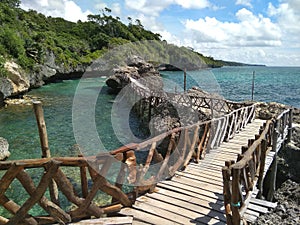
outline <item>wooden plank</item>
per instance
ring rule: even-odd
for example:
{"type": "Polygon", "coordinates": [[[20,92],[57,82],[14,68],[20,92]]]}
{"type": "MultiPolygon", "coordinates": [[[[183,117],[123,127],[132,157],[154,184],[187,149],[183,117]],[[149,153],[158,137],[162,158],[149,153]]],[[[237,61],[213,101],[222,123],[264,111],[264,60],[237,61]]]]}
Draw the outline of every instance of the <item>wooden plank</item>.
{"type": "MultiPolygon", "coordinates": [[[[196,176],[192,174],[185,173],[179,172],[177,172],[175,177],[178,176],[178,177],[182,177],[197,181],[202,181],[216,186],[220,186],[220,188],[223,187],[223,183],[222,181],[218,181],[208,178],[204,176],[196,176]]],[[[213,174],[210,176],[214,176],[213,174]]]]}
{"type": "Polygon", "coordinates": [[[218,219],[225,222],[226,220],[224,213],[224,210],[222,210],[223,206],[219,205],[220,204],[215,204],[212,202],[205,201],[197,199],[193,199],[189,197],[187,198],[181,195],[169,196],[163,195],[158,193],[155,193],[151,194],[146,194],[147,198],[146,202],[149,203],[151,199],[155,199],[154,200],[171,204],[188,210],[197,213],[214,218],[220,218],[218,219]],[[179,198],[174,198],[176,197],[181,197],[179,198]]]}
{"type": "Polygon", "coordinates": [[[252,203],[251,202],[248,206],[248,208],[252,210],[260,213],[263,214],[267,213],[269,211],[268,208],[263,207],[258,205],[256,205],[252,203]]]}
{"type": "Polygon", "coordinates": [[[215,193],[224,193],[221,191],[223,191],[221,187],[220,186],[216,186],[202,181],[197,181],[190,179],[182,177],[173,177],[172,181],[181,183],[186,184],[189,186],[197,188],[205,189],[215,193]]]}
{"type": "Polygon", "coordinates": [[[254,223],[256,220],[258,218],[253,215],[246,213],[244,214],[244,218],[245,218],[247,222],[254,223]]]}
{"type": "Polygon", "coordinates": [[[137,209],[129,208],[124,208],[117,214],[128,216],[133,216],[135,222],[135,220],[136,220],[152,224],[159,224],[174,225],[174,221],[171,221],[161,216],[154,215],[148,212],[142,211],[137,209]]]}
{"type": "Polygon", "coordinates": [[[201,168],[205,167],[206,168],[213,170],[215,170],[220,171],[221,167],[222,166],[218,165],[211,164],[207,161],[203,162],[201,162],[197,165],[190,164],[189,167],[190,167],[201,170],[201,168]]]}
{"type": "MultiPolygon", "coordinates": [[[[178,214],[178,212],[182,212],[181,211],[179,207],[176,212],[175,210],[169,211],[170,208],[163,207],[161,207],[165,205],[159,201],[158,204],[154,205],[150,205],[142,202],[136,202],[136,203],[133,207],[136,209],[144,211],[152,214],[156,216],[164,218],[168,220],[174,224],[174,223],[179,224],[193,224],[191,221],[191,219],[187,217],[183,214],[178,214]]],[[[157,223],[152,223],[155,224],[165,224],[161,222],[157,223]]],[[[171,207],[171,205],[168,205],[168,207],[171,207]]]]}
{"type": "Polygon", "coordinates": [[[257,217],[261,216],[260,215],[260,213],[252,210],[248,208],[245,213],[246,214],[251,215],[257,217]]]}
{"type": "Polygon", "coordinates": [[[162,188],[159,188],[157,192],[153,193],[152,193],[150,197],[153,195],[161,196],[161,197],[165,196],[169,196],[169,197],[185,201],[196,205],[200,205],[206,207],[211,208],[210,203],[216,204],[220,205],[218,206],[219,212],[220,212],[224,213],[223,206],[223,201],[217,199],[212,198],[186,191],[187,192],[180,190],[173,189],[175,190],[170,190],[162,188]]]}
{"type": "Polygon", "coordinates": [[[213,166],[206,164],[201,164],[200,166],[202,167],[195,167],[191,166],[190,168],[194,170],[199,170],[197,171],[205,170],[210,171],[208,172],[215,173],[217,175],[218,172],[220,172],[221,168],[220,166],[213,166]]]}
{"type": "Polygon", "coordinates": [[[180,175],[181,173],[183,176],[192,175],[196,177],[199,177],[195,179],[203,178],[201,177],[212,180],[213,181],[217,181],[223,184],[222,181],[223,183],[222,177],[217,175],[220,175],[217,173],[213,173],[210,171],[206,171],[200,170],[202,171],[184,171],[178,172],[180,171],[176,172],[180,175]]]}
{"type": "Polygon", "coordinates": [[[209,193],[203,191],[195,192],[174,186],[162,184],[159,184],[158,193],[161,193],[167,195],[168,191],[173,194],[180,194],[184,195],[188,197],[194,198],[207,201],[209,202],[213,202],[222,206],[224,205],[222,199],[215,195],[213,196],[214,197],[205,195],[205,194],[209,193]]]}
{"type": "Polygon", "coordinates": [[[265,200],[253,198],[250,200],[250,203],[254,203],[252,204],[263,206],[268,208],[273,209],[277,207],[277,203],[271,202],[265,200]]]}
{"type": "MultiPolygon", "coordinates": [[[[174,205],[171,203],[167,203],[153,199],[152,199],[145,197],[142,199],[144,200],[138,199],[138,203],[135,206],[141,207],[145,210],[153,209],[153,208],[157,209],[156,212],[163,214],[166,216],[170,216],[170,220],[172,220],[178,223],[183,224],[195,224],[195,222],[199,222],[205,224],[214,224],[219,223],[225,219],[226,220],[224,214],[216,213],[208,209],[202,214],[201,215],[201,211],[196,212],[188,210],[183,207],[174,205]],[[211,213],[212,217],[207,215],[211,213]],[[164,209],[164,212],[159,211],[164,209]],[[221,218],[218,217],[220,216],[221,218]]],[[[204,210],[204,207],[203,209],[200,210],[204,210]]]]}
{"type": "Polygon", "coordinates": [[[111,217],[101,218],[95,219],[83,220],[79,222],[71,223],[68,224],[70,225],[98,225],[96,224],[103,225],[131,225],[133,221],[133,217],[131,216],[126,216],[122,217],[111,217]]]}
{"type": "Polygon", "coordinates": [[[137,220],[133,220],[132,225],[151,225],[151,223],[143,222],[145,221],[140,221],[136,219],[137,220]]]}
{"type": "Polygon", "coordinates": [[[210,190],[204,189],[202,186],[194,187],[187,184],[177,182],[170,180],[172,181],[163,181],[156,185],[161,186],[161,184],[165,184],[179,188],[181,188],[185,190],[188,190],[195,193],[202,194],[209,197],[217,199],[223,200],[223,197],[222,190],[217,193],[218,192],[213,192],[210,190]]]}

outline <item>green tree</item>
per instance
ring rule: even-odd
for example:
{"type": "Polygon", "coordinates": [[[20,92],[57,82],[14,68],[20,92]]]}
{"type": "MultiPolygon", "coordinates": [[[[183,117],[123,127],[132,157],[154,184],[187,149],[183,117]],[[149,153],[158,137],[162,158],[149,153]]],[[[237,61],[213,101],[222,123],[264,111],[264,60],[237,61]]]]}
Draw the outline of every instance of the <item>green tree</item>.
{"type": "Polygon", "coordinates": [[[0,3],[6,4],[10,6],[11,7],[12,7],[16,8],[20,6],[21,1],[19,0],[0,0],[0,3]]]}

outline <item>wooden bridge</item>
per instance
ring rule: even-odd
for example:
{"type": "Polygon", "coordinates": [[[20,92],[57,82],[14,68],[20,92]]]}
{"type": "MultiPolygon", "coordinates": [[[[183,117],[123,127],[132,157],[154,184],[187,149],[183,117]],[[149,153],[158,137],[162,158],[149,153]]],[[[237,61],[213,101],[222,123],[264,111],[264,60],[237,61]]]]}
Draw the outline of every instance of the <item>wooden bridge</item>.
{"type": "MultiPolygon", "coordinates": [[[[231,107],[220,117],[186,126],[179,127],[138,144],[133,143],[110,152],[88,157],[69,157],[51,158],[49,154],[43,154],[44,158],[13,161],[0,162],[0,169],[2,176],[0,183],[0,206],[7,210],[10,216],[0,215],[0,224],[35,224],[48,224],[55,223],[64,224],[81,220],[78,224],[231,224],[239,224],[243,221],[252,221],[270,208],[274,207],[273,203],[255,199],[261,196],[264,177],[276,154],[286,140],[290,141],[292,120],[292,111],[288,110],[272,120],[266,121],[255,119],[255,104],[247,105],[238,104],[231,107]],[[21,186],[28,194],[21,203],[9,198],[6,193],[13,181],[17,179],[21,186]],[[29,210],[36,205],[45,211],[42,215],[32,215],[29,210]],[[40,180],[36,181],[32,174],[34,170],[42,171],[40,180]],[[99,196],[109,200],[110,204],[99,203],[99,196]],[[117,174],[115,181],[108,180],[108,174],[117,174]],[[143,163],[136,159],[142,154],[146,156],[143,163]],[[68,202],[67,206],[62,204],[62,196],[68,202]],[[70,170],[79,175],[71,177],[70,170]]],[[[203,104],[210,100],[190,98],[189,102],[194,102],[193,106],[197,110],[196,102],[203,104]]],[[[149,99],[149,111],[156,100],[149,99]]],[[[45,130],[45,124],[40,120],[40,130],[45,130]]],[[[223,101],[223,106],[233,104],[223,101]]]]}

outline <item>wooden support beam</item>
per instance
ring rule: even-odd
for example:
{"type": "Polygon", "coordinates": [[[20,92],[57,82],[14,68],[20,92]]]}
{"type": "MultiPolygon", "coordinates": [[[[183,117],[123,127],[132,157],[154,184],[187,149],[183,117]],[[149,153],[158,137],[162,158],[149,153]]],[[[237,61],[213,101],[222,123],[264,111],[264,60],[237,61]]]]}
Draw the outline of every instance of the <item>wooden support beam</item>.
{"type": "Polygon", "coordinates": [[[52,161],[49,166],[48,170],[42,177],[40,182],[36,189],[35,194],[30,196],[30,197],[22,206],[17,212],[9,221],[6,225],[12,225],[19,224],[26,216],[28,211],[41,199],[49,185],[50,182],[52,178],[55,174],[58,168],[58,166],[57,162],[52,161]]]}
{"type": "MultiPolygon", "coordinates": [[[[71,222],[71,218],[70,215],[65,212],[58,206],[52,202],[48,200],[45,196],[43,196],[38,200],[39,205],[55,219],[55,221],[63,224],[66,223],[71,222]]],[[[36,189],[36,188],[32,179],[24,170],[18,174],[17,178],[23,186],[30,196],[35,195],[36,189]]]]}

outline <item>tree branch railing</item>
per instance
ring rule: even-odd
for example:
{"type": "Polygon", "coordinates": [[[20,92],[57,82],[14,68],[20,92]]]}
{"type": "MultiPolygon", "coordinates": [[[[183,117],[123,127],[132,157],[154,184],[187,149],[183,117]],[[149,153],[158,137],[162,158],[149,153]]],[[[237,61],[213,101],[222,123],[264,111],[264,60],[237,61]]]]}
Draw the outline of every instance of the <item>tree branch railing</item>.
{"type": "Polygon", "coordinates": [[[274,151],[276,158],[276,154],[283,145],[285,141],[290,141],[292,122],[292,109],[287,109],[276,118],[271,120],[268,120],[260,130],[259,135],[256,135],[254,139],[249,140],[247,146],[243,146],[241,152],[238,156],[236,163],[233,161],[227,161],[225,166],[222,170],[223,178],[223,184],[224,202],[227,221],[227,224],[232,225],[240,225],[243,221],[245,224],[244,215],[249,203],[256,185],[258,186],[260,196],[263,190],[264,168],[265,170],[266,157],[270,151],[274,151]]]}
{"type": "Polygon", "coordinates": [[[255,103],[251,102],[242,102],[244,103],[229,101],[221,98],[217,98],[205,96],[199,96],[194,94],[184,93],[170,93],[152,89],[140,83],[139,80],[130,79],[130,83],[124,94],[128,101],[137,105],[135,109],[140,117],[146,116],[149,122],[152,117],[154,112],[158,105],[163,102],[165,103],[168,102],[172,104],[175,108],[180,107],[185,107],[196,112],[206,112],[211,115],[207,119],[217,118],[229,114],[235,110],[240,109],[251,106],[255,103]]]}
{"type": "Polygon", "coordinates": [[[0,224],[39,224],[56,223],[65,224],[72,221],[93,216],[98,218],[103,215],[118,212],[122,207],[131,206],[138,195],[151,191],[160,180],[173,176],[176,171],[187,166],[190,160],[200,161],[211,148],[215,148],[232,137],[255,118],[255,104],[249,106],[235,110],[225,116],[187,126],[174,129],[138,144],[134,143],[122,147],[108,153],[101,153],[96,156],[58,157],[9,161],[0,162],[0,171],[3,175],[0,180],[0,207],[4,208],[11,215],[6,217],[0,215],[0,224]],[[22,204],[13,199],[8,197],[6,193],[14,180],[19,180],[20,186],[30,196],[22,204]],[[51,179],[55,181],[59,192],[58,200],[48,193],[51,179]],[[38,205],[48,215],[40,216],[32,215],[28,212],[34,205],[38,205]],[[99,204],[97,199],[98,190],[110,197],[110,204],[99,204]],[[29,171],[42,169],[44,171],[38,183],[35,176],[29,171]],[[147,156],[145,162],[141,164],[137,160],[137,154],[142,152],[147,156]],[[62,195],[72,207],[67,209],[60,205],[62,195]],[[76,179],[69,178],[68,168],[74,168],[76,179]],[[117,175],[115,180],[111,181],[106,178],[111,173],[117,175]],[[126,191],[127,186],[133,188],[126,191]]]}

